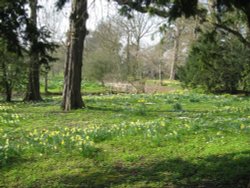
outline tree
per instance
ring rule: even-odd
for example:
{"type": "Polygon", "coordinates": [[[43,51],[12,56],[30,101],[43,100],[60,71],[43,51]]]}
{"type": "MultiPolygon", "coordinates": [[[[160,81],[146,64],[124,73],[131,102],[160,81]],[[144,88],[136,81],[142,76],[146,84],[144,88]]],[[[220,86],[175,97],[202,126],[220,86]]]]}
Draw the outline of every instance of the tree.
{"type": "Polygon", "coordinates": [[[28,76],[28,84],[25,99],[23,100],[28,101],[38,101],[42,100],[40,92],[40,68],[39,55],[39,51],[37,50],[39,33],[37,31],[37,8],[38,4],[37,0],[30,0],[29,2],[31,13],[30,22],[31,20],[30,28],[29,28],[31,32],[30,39],[30,49],[29,56],[30,58],[28,76]]]}
{"type": "Polygon", "coordinates": [[[39,8],[38,4],[38,0],[30,0],[29,3],[31,12],[30,21],[27,25],[27,29],[29,45],[29,59],[30,57],[28,72],[28,84],[25,99],[23,100],[28,101],[40,101],[42,100],[40,92],[40,67],[42,64],[47,65],[52,61],[53,61],[57,60],[51,56],[51,52],[53,52],[58,46],[54,43],[49,41],[50,36],[50,32],[44,27],[38,28],[37,21],[38,16],[37,15],[37,9],[39,8]]]}
{"type": "Polygon", "coordinates": [[[140,12],[132,11],[130,19],[125,19],[121,16],[117,16],[116,21],[116,26],[120,31],[122,35],[123,47],[121,51],[121,55],[122,63],[121,62],[122,76],[123,80],[128,81],[136,89],[138,93],[144,92],[145,88],[145,71],[146,73],[145,66],[146,68],[145,61],[145,57],[143,45],[143,39],[153,34],[157,29],[158,21],[155,20],[144,14],[138,13],[140,12]]]}
{"type": "Polygon", "coordinates": [[[165,70],[168,75],[170,80],[174,80],[176,75],[176,71],[177,67],[183,65],[187,56],[189,47],[193,42],[195,40],[195,36],[196,20],[194,19],[186,19],[182,17],[176,19],[175,22],[171,23],[166,23],[166,22],[160,27],[162,35],[163,35],[161,42],[165,48],[165,53],[163,54],[163,58],[167,65],[166,70],[165,70]]]}
{"type": "Polygon", "coordinates": [[[197,87],[201,87],[210,92],[219,92],[236,93],[239,89],[246,91],[249,89],[249,81],[247,75],[250,74],[249,64],[250,60],[250,49],[243,45],[235,36],[216,33],[213,30],[212,32],[206,33],[200,36],[198,40],[193,47],[191,52],[188,57],[187,64],[183,67],[181,67],[178,73],[180,80],[185,83],[186,86],[197,87]]]}
{"type": "MultiPolygon", "coordinates": [[[[68,40],[67,55],[65,67],[63,99],[62,106],[63,110],[68,111],[72,109],[76,109],[81,108],[85,106],[81,95],[82,66],[82,62],[84,45],[84,41],[87,34],[88,33],[86,27],[86,22],[88,18],[87,7],[87,0],[72,0],[72,6],[70,20],[70,28],[68,34],[68,40]]],[[[62,2],[58,4],[60,8],[66,1],[62,2]]]]}
{"type": "Polygon", "coordinates": [[[19,57],[16,53],[8,51],[6,41],[2,39],[0,39],[0,85],[1,87],[0,92],[4,92],[6,97],[6,102],[11,102],[13,90],[18,91],[24,86],[26,76],[25,78],[26,71],[24,71],[26,66],[24,60],[23,62],[23,58],[19,57]]]}
{"type": "Polygon", "coordinates": [[[143,13],[148,13],[152,15],[156,15],[161,17],[166,18],[170,21],[174,20],[179,17],[183,16],[187,18],[193,16],[199,16],[202,23],[203,22],[208,22],[207,15],[211,15],[211,11],[207,10],[211,8],[210,3],[217,11],[213,11],[217,20],[218,18],[219,23],[213,23],[215,26],[227,31],[237,36],[243,42],[249,45],[249,43],[236,31],[228,27],[220,22],[220,17],[226,15],[224,14],[235,12],[239,12],[244,17],[249,29],[250,27],[250,1],[242,0],[208,0],[208,6],[200,6],[200,1],[196,0],[177,0],[173,1],[169,0],[164,1],[144,0],[137,1],[131,0],[113,0],[122,6],[121,11],[124,15],[131,16],[130,13],[133,9],[143,13]]]}
{"type": "Polygon", "coordinates": [[[122,6],[121,10],[121,13],[130,17],[131,17],[131,13],[133,9],[142,13],[148,13],[152,15],[156,15],[160,17],[167,18],[170,20],[173,20],[181,16],[190,17],[198,14],[201,15],[204,13],[204,9],[201,9],[198,5],[198,0],[188,0],[190,1],[184,0],[174,0],[176,1],[168,0],[163,1],[145,0],[136,1],[132,0],[113,0],[122,6]]]}
{"type": "Polygon", "coordinates": [[[124,51],[125,61],[124,61],[127,66],[127,71],[124,73],[133,80],[143,79],[143,63],[140,59],[140,56],[142,52],[142,40],[146,37],[155,32],[157,24],[157,22],[148,16],[134,11],[132,13],[131,11],[131,16],[129,19],[125,19],[121,17],[117,17],[116,22],[117,26],[122,34],[123,39],[124,37],[124,42],[127,46],[124,46],[124,51]]]}
{"type": "MultiPolygon", "coordinates": [[[[69,43],[66,63],[63,100],[62,106],[65,111],[72,109],[80,108],[85,107],[81,97],[81,78],[82,56],[82,51],[84,47],[83,43],[85,38],[87,34],[86,26],[87,14],[87,1],[78,1],[76,0],[72,2],[72,11],[70,21],[70,29],[68,37],[68,41],[69,43]]],[[[175,18],[183,15],[187,17],[193,16],[198,14],[203,16],[205,11],[198,6],[198,0],[193,0],[189,1],[183,0],[173,1],[159,1],[143,0],[139,1],[129,0],[112,0],[119,3],[122,7],[122,12],[128,15],[132,10],[136,10],[145,13],[149,12],[149,13],[163,17],[171,20],[175,18]]],[[[248,21],[250,24],[250,11],[248,11],[249,7],[249,3],[244,2],[240,3],[235,0],[229,1],[218,1],[218,7],[223,5],[227,7],[234,6],[243,12],[247,15],[248,21]]],[[[65,4],[66,0],[62,0],[58,2],[58,5],[62,7],[65,4]]]]}
{"type": "Polygon", "coordinates": [[[91,32],[90,33],[86,40],[85,56],[84,71],[84,79],[100,81],[104,86],[104,82],[107,80],[111,81],[120,79],[121,70],[120,69],[120,58],[119,53],[121,49],[121,34],[117,28],[116,28],[112,17],[106,20],[101,22],[97,27],[95,31],[91,32]]]}
{"type": "Polygon", "coordinates": [[[11,0],[12,1],[1,1],[0,22],[0,37],[6,41],[7,49],[9,51],[14,52],[19,56],[20,56],[27,52],[30,58],[28,69],[28,82],[25,100],[30,101],[41,101],[39,78],[40,70],[40,64],[46,64],[54,59],[48,54],[55,49],[56,45],[48,40],[50,36],[49,32],[43,27],[38,29],[37,26],[37,0],[32,1],[20,0],[15,1],[11,0]],[[29,3],[31,16],[29,18],[28,13],[26,5],[29,3]]]}
{"type": "Polygon", "coordinates": [[[8,52],[9,51],[15,52],[19,55],[21,54],[22,46],[22,41],[26,41],[25,36],[25,27],[27,24],[28,20],[28,16],[26,11],[26,7],[27,1],[25,0],[1,0],[0,5],[0,38],[4,39],[6,42],[8,52]]]}
{"type": "Polygon", "coordinates": [[[173,31],[172,34],[173,32],[174,44],[174,52],[173,59],[171,65],[170,71],[170,75],[169,79],[172,80],[176,79],[175,78],[175,74],[176,74],[175,72],[176,66],[179,60],[180,41],[181,36],[185,28],[185,25],[183,23],[183,19],[178,19],[173,27],[173,31]]]}

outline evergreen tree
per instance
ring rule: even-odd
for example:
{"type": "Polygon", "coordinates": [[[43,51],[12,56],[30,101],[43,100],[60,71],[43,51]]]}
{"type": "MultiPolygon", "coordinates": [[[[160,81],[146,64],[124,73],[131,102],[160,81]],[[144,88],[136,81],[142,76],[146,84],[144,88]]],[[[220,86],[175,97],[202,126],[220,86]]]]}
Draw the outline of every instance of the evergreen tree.
{"type": "MultiPolygon", "coordinates": [[[[28,85],[26,93],[25,100],[30,101],[37,101],[41,100],[40,89],[39,77],[40,71],[40,65],[46,63],[55,59],[50,56],[50,52],[56,48],[56,45],[48,40],[50,36],[48,31],[44,28],[38,29],[37,24],[37,14],[38,4],[37,0],[28,1],[24,0],[19,0],[15,1],[13,0],[7,1],[5,0],[0,2],[0,37],[5,41],[8,51],[13,52],[20,56],[28,52],[30,59],[28,69],[28,85]],[[26,7],[29,3],[31,12],[31,16],[28,16],[26,7]]],[[[4,67],[8,67],[7,63],[4,67]]]]}
{"type": "Polygon", "coordinates": [[[235,37],[231,35],[223,35],[213,32],[202,34],[192,48],[187,61],[186,65],[180,68],[178,72],[178,76],[181,81],[187,86],[196,87],[201,87],[210,92],[219,92],[236,93],[240,89],[246,90],[248,82],[246,77],[249,75],[250,49],[243,44],[235,37]]]}
{"type": "Polygon", "coordinates": [[[20,54],[22,50],[22,46],[21,41],[26,41],[25,32],[25,26],[27,25],[28,21],[28,17],[26,9],[27,1],[25,0],[1,0],[0,3],[0,38],[4,39],[6,43],[8,51],[12,51],[18,53],[20,56],[20,54]]]}
{"type": "Polygon", "coordinates": [[[25,84],[26,77],[26,73],[25,69],[26,65],[23,58],[18,56],[16,53],[8,51],[6,41],[2,39],[0,39],[0,92],[3,92],[5,95],[5,101],[10,102],[12,98],[13,89],[14,90],[18,92],[23,91],[25,84]]]}

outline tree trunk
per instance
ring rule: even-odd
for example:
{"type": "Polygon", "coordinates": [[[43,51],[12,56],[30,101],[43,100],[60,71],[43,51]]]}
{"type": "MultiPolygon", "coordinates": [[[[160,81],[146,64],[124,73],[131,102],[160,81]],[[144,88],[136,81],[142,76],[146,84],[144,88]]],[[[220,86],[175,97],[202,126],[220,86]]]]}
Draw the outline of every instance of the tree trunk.
{"type": "Polygon", "coordinates": [[[179,50],[180,36],[180,32],[178,26],[177,27],[174,43],[174,56],[173,61],[171,67],[170,74],[170,78],[168,79],[173,80],[175,79],[175,74],[176,74],[175,72],[176,64],[178,61],[179,50]]]}
{"type": "Polygon", "coordinates": [[[72,109],[77,109],[85,107],[82,99],[81,92],[82,68],[82,61],[84,45],[84,41],[87,34],[86,23],[88,18],[87,7],[87,0],[72,0],[72,7],[70,19],[70,30],[68,36],[68,42],[67,55],[65,67],[65,72],[63,98],[62,107],[64,111],[68,111],[72,109]]]}
{"type": "Polygon", "coordinates": [[[48,94],[49,93],[48,88],[48,72],[46,69],[45,74],[44,80],[45,84],[44,82],[45,86],[44,84],[44,90],[45,94],[48,94]]]}
{"type": "Polygon", "coordinates": [[[158,73],[160,85],[164,85],[162,83],[162,64],[163,63],[159,62],[158,69],[158,73]]]}
{"type": "Polygon", "coordinates": [[[127,37],[127,41],[126,56],[126,60],[127,68],[127,72],[126,76],[130,75],[131,73],[131,67],[130,63],[131,65],[130,60],[130,34],[128,33],[127,37]]]}
{"type": "MultiPolygon", "coordinates": [[[[23,100],[28,101],[41,101],[42,99],[40,93],[40,71],[39,56],[36,49],[35,51],[35,49],[38,42],[38,37],[36,32],[33,32],[31,39],[30,55],[29,70],[28,84],[25,99],[23,100]]],[[[37,26],[37,0],[30,0],[31,19],[33,27],[35,27],[32,29],[36,30],[37,26]]]]}
{"type": "Polygon", "coordinates": [[[2,61],[3,77],[3,81],[5,89],[6,101],[7,102],[11,102],[12,92],[12,88],[10,83],[8,79],[7,70],[7,68],[4,60],[2,61]]]}

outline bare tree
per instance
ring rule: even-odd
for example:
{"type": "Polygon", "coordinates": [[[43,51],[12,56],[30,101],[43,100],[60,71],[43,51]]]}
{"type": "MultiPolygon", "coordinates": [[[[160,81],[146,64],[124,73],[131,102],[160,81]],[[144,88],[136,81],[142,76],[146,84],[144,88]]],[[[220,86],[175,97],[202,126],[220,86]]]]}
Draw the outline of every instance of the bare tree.
{"type": "Polygon", "coordinates": [[[176,65],[179,59],[179,55],[180,41],[181,43],[180,39],[182,38],[180,38],[186,26],[184,24],[184,20],[182,19],[178,19],[175,23],[173,30],[174,43],[174,47],[173,60],[171,64],[170,72],[170,76],[169,78],[170,80],[174,80],[175,78],[175,76],[176,72],[175,74],[176,65]]]}
{"type": "Polygon", "coordinates": [[[149,36],[155,32],[158,28],[156,23],[147,15],[136,12],[132,12],[132,18],[128,19],[127,19],[123,17],[118,17],[116,21],[121,33],[122,33],[124,46],[123,57],[122,59],[124,59],[123,63],[126,64],[127,68],[126,73],[127,81],[128,81],[136,88],[138,92],[144,92],[144,89],[145,81],[143,77],[143,62],[141,58],[143,49],[142,48],[142,41],[144,38],[149,36]]]}
{"type": "Polygon", "coordinates": [[[167,61],[168,66],[169,78],[170,80],[174,80],[176,75],[176,68],[185,62],[185,58],[187,57],[189,47],[195,39],[196,37],[195,33],[195,29],[197,21],[194,19],[187,19],[183,17],[180,18],[176,19],[174,23],[168,24],[170,25],[165,28],[164,29],[163,36],[163,40],[162,40],[165,45],[165,50],[166,48],[164,55],[165,61],[167,61]]]}

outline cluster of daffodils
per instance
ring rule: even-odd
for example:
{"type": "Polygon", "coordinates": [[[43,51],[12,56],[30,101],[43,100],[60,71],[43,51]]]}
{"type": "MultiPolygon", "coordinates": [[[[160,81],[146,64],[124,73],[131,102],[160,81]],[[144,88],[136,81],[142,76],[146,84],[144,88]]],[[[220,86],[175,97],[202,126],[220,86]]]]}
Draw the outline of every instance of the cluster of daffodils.
{"type": "Polygon", "coordinates": [[[52,151],[54,152],[58,152],[62,149],[66,150],[70,152],[74,150],[77,150],[84,154],[85,153],[90,151],[87,150],[91,150],[92,147],[94,147],[94,143],[86,133],[86,131],[82,129],[78,128],[59,128],[56,130],[50,130],[44,129],[41,131],[37,131],[36,129],[32,132],[29,133],[26,138],[26,147],[32,147],[39,151],[41,154],[46,153],[48,153],[52,151]]]}
{"type": "MultiPolygon", "coordinates": [[[[16,156],[16,157],[20,155],[24,152],[33,152],[35,151],[41,155],[52,153],[68,152],[77,152],[85,156],[91,156],[95,154],[97,150],[97,143],[105,140],[110,139],[117,137],[121,137],[131,135],[135,135],[139,133],[143,133],[147,137],[151,137],[157,134],[159,127],[159,122],[155,123],[154,121],[145,123],[140,121],[136,121],[136,122],[116,124],[111,125],[107,126],[103,126],[92,124],[84,128],[76,127],[68,127],[64,128],[58,127],[53,130],[46,129],[40,130],[35,129],[31,132],[24,134],[24,137],[17,139],[13,139],[11,135],[7,135],[2,128],[0,134],[3,135],[0,139],[0,164],[3,164],[10,159],[16,156]]],[[[160,123],[163,128],[166,124],[162,121],[160,123]]]]}
{"type": "Polygon", "coordinates": [[[10,136],[5,133],[3,135],[3,131],[4,130],[0,129],[0,135],[2,135],[1,139],[0,140],[0,166],[5,164],[9,159],[14,158],[19,155],[21,148],[19,144],[10,141],[10,136]]]}
{"type": "Polygon", "coordinates": [[[15,113],[14,114],[14,110],[15,106],[1,105],[0,103],[0,125],[8,125],[17,124],[22,118],[21,116],[15,113]]]}
{"type": "Polygon", "coordinates": [[[3,136],[3,140],[0,146],[0,159],[2,159],[2,161],[5,160],[7,160],[8,156],[9,146],[9,139],[8,139],[6,134],[4,135],[3,136]]]}
{"type": "Polygon", "coordinates": [[[249,120],[250,122],[250,116],[239,119],[228,119],[219,117],[215,118],[213,113],[209,114],[198,113],[193,118],[184,116],[178,117],[173,120],[161,118],[146,122],[142,121],[128,122],[129,123],[123,122],[118,124],[106,125],[89,124],[88,126],[82,127],[56,127],[52,130],[47,129],[39,130],[34,130],[27,133],[22,137],[15,139],[5,133],[3,129],[0,128],[0,139],[0,164],[9,159],[21,154],[26,151],[31,152],[35,151],[41,155],[53,153],[77,152],[85,156],[94,156],[98,150],[98,143],[106,140],[129,136],[142,135],[146,139],[153,141],[162,142],[162,140],[177,139],[181,139],[183,135],[192,134],[196,134],[205,132],[212,128],[216,132],[212,139],[209,136],[209,143],[214,140],[223,138],[224,130],[227,131],[231,130],[235,132],[235,128],[239,133],[250,131],[249,120]],[[209,120],[211,115],[214,119],[209,120]]]}

